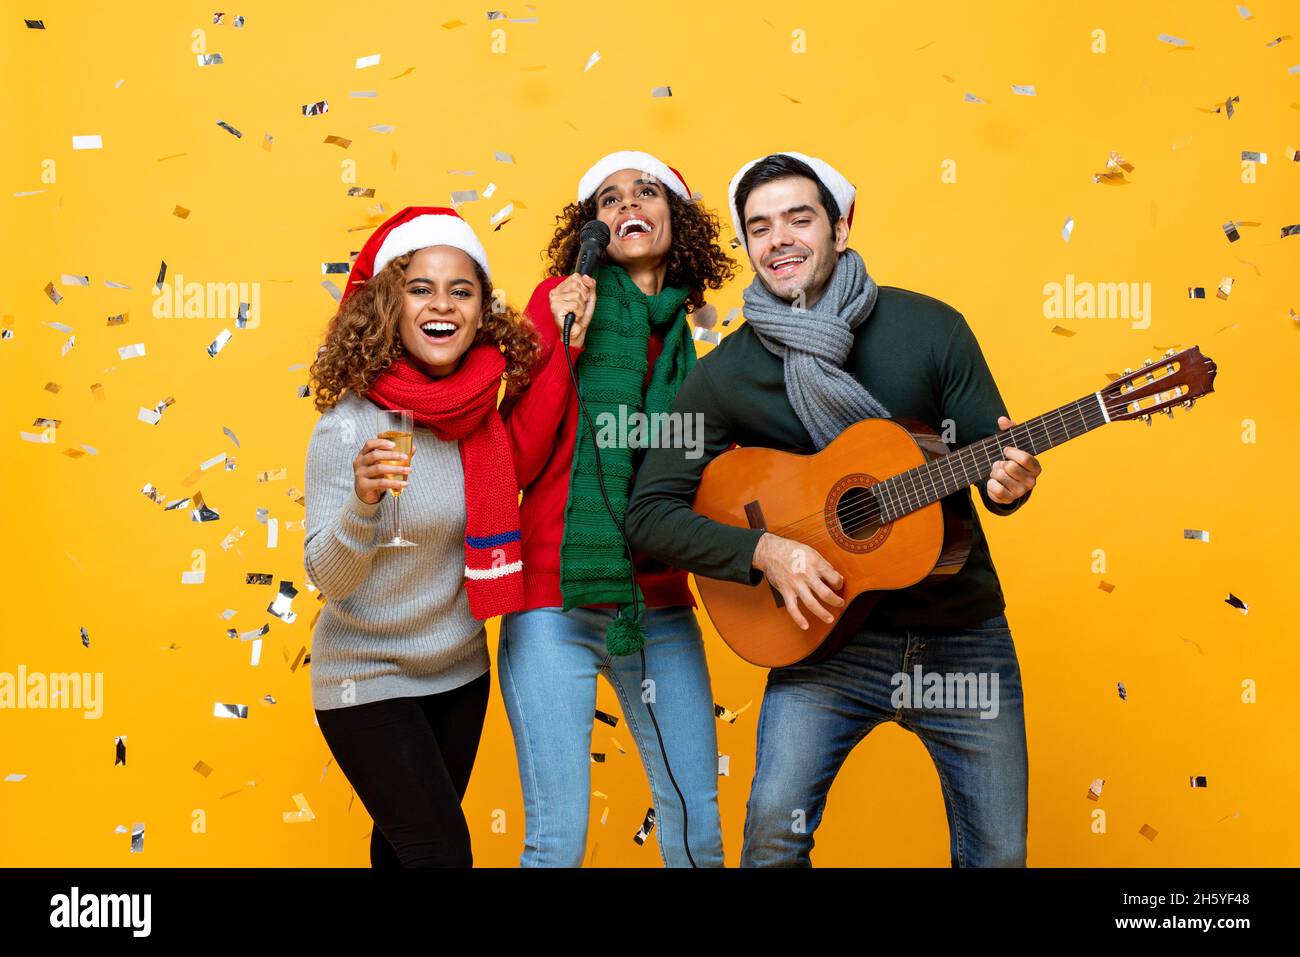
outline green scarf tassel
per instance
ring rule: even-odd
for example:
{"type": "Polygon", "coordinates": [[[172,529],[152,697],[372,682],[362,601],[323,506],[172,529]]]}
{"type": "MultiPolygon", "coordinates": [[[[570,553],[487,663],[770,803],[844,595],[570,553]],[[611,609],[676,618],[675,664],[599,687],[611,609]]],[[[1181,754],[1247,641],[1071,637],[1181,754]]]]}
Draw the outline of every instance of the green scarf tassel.
{"type": "Polygon", "coordinates": [[[638,653],[643,647],[647,637],[643,626],[643,611],[633,615],[629,609],[620,608],[618,617],[613,620],[606,631],[606,646],[608,653],[614,656],[620,656],[638,653]]]}

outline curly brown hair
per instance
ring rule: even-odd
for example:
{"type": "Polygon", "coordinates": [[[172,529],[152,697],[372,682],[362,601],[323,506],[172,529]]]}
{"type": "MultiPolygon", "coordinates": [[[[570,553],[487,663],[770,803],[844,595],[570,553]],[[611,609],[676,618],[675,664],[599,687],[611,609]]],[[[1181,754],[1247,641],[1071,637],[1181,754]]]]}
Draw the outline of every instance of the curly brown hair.
{"type": "MultiPolygon", "coordinates": [[[[720,230],[718,217],[698,202],[685,200],[671,190],[665,189],[670,212],[672,238],[664,284],[688,289],[687,308],[692,312],[703,307],[705,289],[718,289],[736,275],[737,265],[717,243],[720,230]]],[[[543,257],[550,262],[545,274],[556,277],[569,276],[576,268],[580,245],[580,232],[583,225],[596,217],[596,200],[594,196],[580,203],[570,203],[557,215],[555,232],[543,257]]]]}
{"type": "MultiPolygon", "coordinates": [[[[310,373],[316,410],[322,412],[336,404],[348,392],[363,396],[382,370],[405,353],[397,327],[402,312],[404,274],[412,256],[408,252],[392,260],[380,273],[360,285],[339,307],[329,324],[310,373]]],[[[507,396],[517,394],[529,383],[529,372],[540,357],[540,343],[534,327],[504,302],[495,302],[491,282],[476,262],[473,266],[482,291],[482,313],[474,344],[487,341],[500,347],[506,359],[505,383],[507,396]]]]}

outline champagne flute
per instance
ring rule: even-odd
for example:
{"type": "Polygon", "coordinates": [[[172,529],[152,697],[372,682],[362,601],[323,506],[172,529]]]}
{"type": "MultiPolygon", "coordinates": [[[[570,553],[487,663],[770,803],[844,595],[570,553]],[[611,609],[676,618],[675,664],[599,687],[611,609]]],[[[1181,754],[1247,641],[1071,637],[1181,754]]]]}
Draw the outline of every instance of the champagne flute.
{"type": "MultiPolygon", "coordinates": [[[[397,447],[393,450],[408,455],[406,462],[409,466],[413,452],[414,420],[412,410],[384,410],[379,413],[378,424],[378,437],[393,442],[397,447]]],[[[402,489],[388,489],[393,501],[392,517],[393,532],[390,540],[380,543],[378,547],[411,547],[417,544],[403,538],[400,529],[399,508],[402,489]]],[[[409,480],[410,474],[388,473],[392,478],[409,480]]]]}

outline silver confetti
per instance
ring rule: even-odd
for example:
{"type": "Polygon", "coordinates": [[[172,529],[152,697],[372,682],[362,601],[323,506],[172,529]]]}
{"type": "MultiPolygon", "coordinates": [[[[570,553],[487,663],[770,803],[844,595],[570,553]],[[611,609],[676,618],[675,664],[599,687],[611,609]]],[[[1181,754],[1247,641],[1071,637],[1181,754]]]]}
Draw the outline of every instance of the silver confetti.
{"type": "Polygon", "coordinates": [[[317,101],[317,102],[303,105],[301,109],[304,117],[308,116],[321,115],[327,112],[329,108],[327,100],[317,101]]]}
{"type": "Polygon", "coordinates": [[[215,357],[225,346],[232,336],[231,330],[225,328],[207,348],[207,352],[210,357],[215,357]]]}
{"type": "Polygon", "coordinates": [[[1177,47],[1183,47],[1187,45],[1188,40],[1161,33],[1158,37],[1159,40],[1177,47]]]}
{"type": "Polygon", "coordinates": [[[652,88],[652,97],[672,97],[672,88],[669,86],[661,86],[652,88]]]}
{"type": "Polygon", "coordinates": [[[1196,540],[1209,543],[1210,539],[1210,534],[1207,530],[1189,529],[1184,529],[1183,536],[1185,540],[1196,540]]]}
{"type": "Polygon", "coordinates": [[[199,67],[214,65],[219,65],[224,62],[222,54],[218,53],[206,54],[203,53],[197,54],[197,63],[199,67]]]}
{"type": "Polygon", "coordinates": [[[119,358],[123,360],[139,357],[144,357],[146,354],[145,345],[141,343],[118,347],[119,358]]]}
{"type": "Polygon", "coordinates": [[[237,129],[223,120],[217,120],[217,125],[238,138],[242,138],[242,132],[237,129]]]}
{"type": "Polygon", "coordinates": [[[248,706],[243,704],[236,704],[214,703],[214,717],[247,719],[248,715],[248,706]]]}
{"type": "Polygon", "coordinates": [[[292,600],[298,593],[291,582],[281,580],[279,586],[279,592],[267,609],[271,614],[290,624],[296,620],[297,614],[291,608],[292,600]]]}
{"type": "Polygon", "coordinates": [[[1017,85],[1013,84],[1011,88],[1014,94],[1026,96],[1036,96],[1036,87],[1033,85],[1017,85]]]}

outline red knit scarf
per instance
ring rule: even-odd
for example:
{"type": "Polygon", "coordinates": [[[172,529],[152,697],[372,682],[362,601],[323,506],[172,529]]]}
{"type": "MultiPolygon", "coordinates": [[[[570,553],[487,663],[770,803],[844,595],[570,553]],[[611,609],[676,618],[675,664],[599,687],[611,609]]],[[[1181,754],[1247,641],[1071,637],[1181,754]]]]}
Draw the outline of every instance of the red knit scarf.
{"type": "Polygon", "coordinates": [[[498,347],[484,341],[469,348],[456,371],[445,377],[432,379],[403,356],[380,373],[365,396],[383,409],[411,409],[415,421],[445,441],[457,440],[463,467],[466,510],[465,575],[470,610],[479,621],[524,607],[517,484],[508,437],[497,410],[497,396],[506,362],[498,347]]]}

